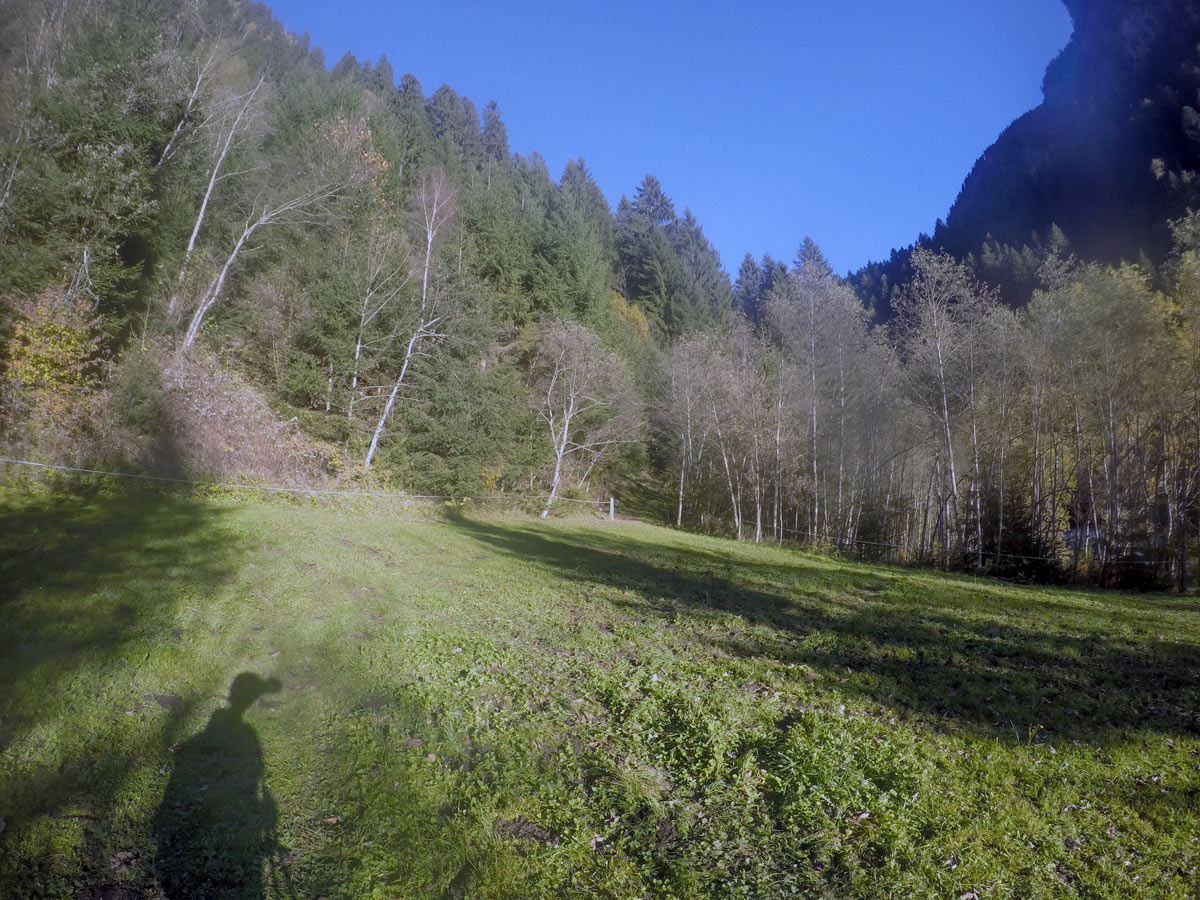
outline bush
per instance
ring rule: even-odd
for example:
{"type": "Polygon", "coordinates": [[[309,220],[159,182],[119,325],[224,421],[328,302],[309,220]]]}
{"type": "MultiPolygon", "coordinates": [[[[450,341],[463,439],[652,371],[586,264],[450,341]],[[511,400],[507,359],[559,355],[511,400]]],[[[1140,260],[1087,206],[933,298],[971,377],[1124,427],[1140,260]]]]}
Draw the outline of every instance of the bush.
{"type": "Polygon", "coordinates": [[[161,383],[159,362],[152,351],[130,348],[121,358],[115,368],[109,392],[108,415],[123,456],[135,460],[146,469],[159,474],[176,476],[183,474],[181,461],[170,440],[171,429],[166,394],[161,383]]]}
{"type": "Polygon", "coordinates": [[[2,303],[15,317],[11,336],[5,344],[6,363],[0,385],[0,418],[8,445],[17,453],[51,461],[66,462],[85,460],[93,454],[99,439],[98,425],[105,402],[104,369],[96,317],[89,301],[69,296],[62,286],[54,286],[31,298],[4,298],[2,303]]]}

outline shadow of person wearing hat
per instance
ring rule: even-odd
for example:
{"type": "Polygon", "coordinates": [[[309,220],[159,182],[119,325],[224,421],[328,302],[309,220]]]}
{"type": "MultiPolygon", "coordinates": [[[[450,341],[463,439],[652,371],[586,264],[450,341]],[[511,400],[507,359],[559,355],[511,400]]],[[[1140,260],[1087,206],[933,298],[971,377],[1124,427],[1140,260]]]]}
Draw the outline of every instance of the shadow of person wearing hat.
{"type": "Polygon", "coordinates": [[[227,706],[214,712],[203,730],[178,747],[173,757],[173,768],[154,820],[157,848],[155,869],[167,900],[260,900],[264,897],[263,864],[282,850],[275,839],[276,807],[265,782],[262,752],[255,730],[242,716],[261,695],[280,690],[278,678],[265,679],[248,672],[237,675],[230,687],[227,706]]]}

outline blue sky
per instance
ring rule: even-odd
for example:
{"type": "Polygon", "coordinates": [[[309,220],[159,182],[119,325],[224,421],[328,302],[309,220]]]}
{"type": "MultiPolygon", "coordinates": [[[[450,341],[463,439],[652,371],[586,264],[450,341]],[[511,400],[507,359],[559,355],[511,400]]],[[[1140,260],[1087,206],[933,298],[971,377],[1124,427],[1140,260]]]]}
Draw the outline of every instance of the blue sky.
{"type": "Polygon", "coordinates": [[[613,205],[648,173],[656,174],[679,210],[691,206],[733,276],[745,251],[790,259],[806,233],[818,241],[837,271],[848,271],[910,242],[946,214],[974,161],[1012,120],[1040,102],[1042,71],[1070,36],[1070,20],[1060,0],[861,0],[857,2],[688,3],[580,2],[479,3],[447,0],[399,5],[372,0],[274,0],[268,3],[285,26],[322,47],[330,67],[349,49],[362,61],[386,53],[398,75],[411,70],[429,94],[444,82],[482,107],[490,98],[499,102],[514,152],[540,151],[556,176],[570,158],[582,155],[613,205]]]}

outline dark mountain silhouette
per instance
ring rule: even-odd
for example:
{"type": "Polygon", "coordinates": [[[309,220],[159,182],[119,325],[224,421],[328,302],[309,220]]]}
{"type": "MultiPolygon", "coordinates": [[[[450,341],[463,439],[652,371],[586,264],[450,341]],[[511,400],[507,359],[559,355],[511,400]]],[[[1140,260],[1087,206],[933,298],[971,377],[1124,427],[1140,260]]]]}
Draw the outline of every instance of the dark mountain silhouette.
{"type": "MultiPolygon", "coordinates": [[[[981,276],[998,284],[1006,300],[1015,305],[1027,300],[1034,285],[1037,258],[1045,254],[1053,226],[1058,225],[1079,258],[1111,263],[1145,257],[1158,262],[1171,245],[1167,221],[1182,214],[1198,198],[1196,170],[1200,169],[1200,4],[1193,0],[1064,0],[1075,27],[1069,43],[1048,66],[1043,82],[1044,102],[1012,123],[975,163],[946,219],[916,241],[974,261],[981,276]]],[[[864,300],[882,320],[890,315],[889,294],[895,284],[906,279],[909,248],[894,252],[887,262],[869,264],[851,277],[864,300]]]]}

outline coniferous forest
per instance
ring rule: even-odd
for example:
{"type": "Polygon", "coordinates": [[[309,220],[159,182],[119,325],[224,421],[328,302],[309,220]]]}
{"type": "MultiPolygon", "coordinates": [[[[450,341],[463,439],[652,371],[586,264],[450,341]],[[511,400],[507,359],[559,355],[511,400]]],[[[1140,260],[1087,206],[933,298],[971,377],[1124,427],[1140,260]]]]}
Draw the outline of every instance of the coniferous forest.
{"type": "Polygon", "coordinates": [[[0,9],[0,266],[3,438],[8,458],[165,476],[468,497],[617,498],[622,509],[680,526],[757,542],[812,543],[851,553],[1036,579],[1186,589],[1200,548],[1200,217],[1192,213],[1200,142],[1196,127],[1194,18],[1186,3],[1148,17],[1139,56],[1114,37],[1112,16],[1088,15],[1048,79],[1048,104],[1087,87],[1085,60],[1153,57],[1156,66],[1127,67],[1158,91],[1148,126],[1172,152],[1144,159],[1118,201],[1140,192],[1139,230],[1099,242],[1097,217],[1076,209],[1026,208],[995,187],[997,164],[980,162],[949,224],[882,264],[840,278],[812,239],[798,235],[794,260],[747,257],[726,270],[694,214],[650,173],[612,208],[581,158],[552,173],[539,155],[511,149],[501,108],[398,72],[387,59],[331,61],[256,3],[137,0],[43,4],[13,0],[0,9]],[[1067,224],[1088,221],[1078,246],[1067,224]],[[1153,35],[1170,34],[1169,59],[1153,35]]]}

